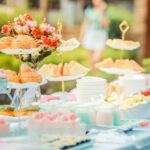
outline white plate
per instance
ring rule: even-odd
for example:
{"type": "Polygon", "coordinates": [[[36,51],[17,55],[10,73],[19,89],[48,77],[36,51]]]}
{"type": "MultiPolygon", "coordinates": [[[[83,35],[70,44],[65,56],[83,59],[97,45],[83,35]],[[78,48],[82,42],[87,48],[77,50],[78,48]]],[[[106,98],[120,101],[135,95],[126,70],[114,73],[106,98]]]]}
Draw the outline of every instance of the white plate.
{"type": "Polygon", "coordinates": [[[17,83],[9,82],[8,84],[8,88],[14,89],[18,89],[23,88],[21,89],[26,88],[34,88],[40,86],[41,86],[47,83],[47,82],[48,81],[44,80],[40,83],[31,82],[29,83],[24,83],[20,84],[22,83],[17,83]]]}
{"type": "Polygon", "coordinates": [[[4,49],[0,50],[2,52],[9,55],[14,55],[27,54],[31,54],[32,53],[40,50],[40,48],[32,48],[30,49],[4,49]]]}
{"type": "Polygon", "coordinates": [[[77,80],[77,79],[82,77],[86,75],[88,73],[84,73],[86,74],[83,74],[75,76],[69,76],[55,77],[47,77],[45,78],[49,81],[57,82],[64,81],[68,81],[77,80]]]}
{"type": "Polygon", "coordinates": [[[106,42],[106,45],[112,48],[120,50],[124,50],[131,51],[136,49],[140,47],[140,45],[132,45],[128,46],[123,44],[117,44],[112,42],[110,43],[111,42],[106,42]]]}
{"type": "Polygon", "coordinates": [[[66,41],[65,41],[56,49],[59,49],[61,51],[71,51],[78,47],[80,44],[78,40],[74,38],[71,39],[66,41]]]}
{"type": "Polygon", "coordinates": [[[12,122],[25,121],[30,119],[32,117],[28,116],[15,117],[3,115],[0,115],[0,118],[3,119],[8,120],[6,121],[12,122]]]}
{"type": "Polygon", "coordinates": [[[119,74],[117,75],[122,74],[135,74],[140,73],[140,72],[133,70],[129,69],[125,69],[113,68],[99,68],[99,70],[100,70],[107,73],[112,74],[119,74]]]}

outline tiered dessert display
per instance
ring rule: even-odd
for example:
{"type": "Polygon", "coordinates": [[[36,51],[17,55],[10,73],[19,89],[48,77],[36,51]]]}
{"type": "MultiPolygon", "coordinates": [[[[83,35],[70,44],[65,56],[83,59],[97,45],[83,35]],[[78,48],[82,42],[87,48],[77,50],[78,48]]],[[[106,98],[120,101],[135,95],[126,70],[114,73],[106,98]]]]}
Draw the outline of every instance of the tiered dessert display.
{"type": "Polygon", "coordinates": [[[23,62],[28,64],[29,66],[25,65],[21,65],[20,70],[18,74],[16,72],[9,70],[5,70],[6,75],[9,82],[8,84],[8,88],[14,88],[19,89],[19,99],[20,97],[19,109],[18,113],[21,114],[19,115],[24,114],[22,107],[23,102],[22,101],[23,92],[22,89],[27,88],[34,88],[46,83],[42,81],[46,80],[35,70],[37,66],[45,57],[49,55],[54,51],[56,51],[57,47],[61,45],[61,37],[58,33],[58,32],[54,27],[47,23],[45,19],[44,19],[43,23],[39,25],[34,21],[30,15],[25,14],[25,15],[14,18],[14,21],[11,21],[7,23],[9,24],[3,26],[1,30],[1,33],[5,36],[1,38],[0,39],[0,51],[4,53],[9,55],[13,55],[17,58],[19,59],[20,64],[23,62]]]}
{"type": "Polygon", "coordinates": [[[121,113],[121,117],[124,119],[138,119],[138,116],[141,120],[142,118],[147,119],[150,114],[147,107],[149,104],[149,97],[146,97],[140,94],[136,94],[147,88],[146,79],[146,77],[142,74],[140,73],[144,72],[144,68],[138,64],[138,63],[133,60],[125,59],[123,59],[123,53],[126,49],[127,50],[129,51],[134,50],[141,46],[138,42],[130,41],[125,40],[125,35],[129,28],[129,27],[126,21],[123,21],[120,25],[120,29],[122,33],[122,39],[108,39],[106,43],[109,47],[117,49],[122,51],[120,58],[119,60],[113,61],[112,58],[105,59],[105,60],[101,62],[96,64],[95,67],[107,73],[111,74],[115,74],[119,75],[119,79],[109,84],[108,89],[109,98],[106,100],[115,101],[119,106],[119,108],[121,113]],[[145,114],[143,111],[141,110],[145,110],[145,114]],[[114,96],[115,98],[112,97],[114,96]]]}
{"type": "MultiPolygon", "coordinates": [[[[61,82],[63,96],[64,98],[65,90],[65,83],[63,82],[68,81],[75,80],[84,76],[89,72],[89,69],[81,65],[77,62],[76,61],[72,61],[68,63],[64,63],[63,57],[62,56],[62,52],[65,51],[70,51],[76,48],[80,45],[79,42],[74,39],[73,39],[66,41],[62,41],[62,45],[58,47],[59,53],[59,55],[61,59],[61,63],[58,65],[50,64],[46,64],[41,67],[39,71],[39,73],[43,76],[49,81],[57,82],[61,82]]],[[[59,20],[57,27],[58,25],[58,30],[60,35],[61,35],[62,25],[60,21],[59,20]]]]}
{"type": "Polygon", "coordinates": [[[144,71],[144,69],[140,66],[133,60],[123,59],[123,56],[124,50],[129,50],[127,51],[134,50],[140,47],[140,46],[139,42],[137,42],[125,40],[125,35],[129,28],[129,27],[126,21],[124,21],[119,25],[122,35],[122,39],[108,39],[106,43],[109,47],[114,48],[120,50],[121,50],[120,60],[116,60],[114,63],[112,59],[107,59],[100,63],[96,64],[96,68],[97,68],[107,73],[113,74],[117,74],[121,75],[128,74],[139,73],[144,71]]]}

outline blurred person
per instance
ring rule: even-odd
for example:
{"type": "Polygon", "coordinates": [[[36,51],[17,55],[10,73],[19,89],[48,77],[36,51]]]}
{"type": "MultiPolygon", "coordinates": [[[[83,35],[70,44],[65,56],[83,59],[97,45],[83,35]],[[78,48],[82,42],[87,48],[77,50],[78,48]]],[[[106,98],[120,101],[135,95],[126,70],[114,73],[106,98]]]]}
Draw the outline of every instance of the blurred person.
{"type": "Polygon", "coordinates": [[[105,46],[105,41],[107,40],[108,36],[108,29],[110,22],[108,18],[107,8],[107,4],[106,1],[102,0],[91,0],[86,8],[84,12],[85,15],[83,23],[81,27],[80,38],[81,43],[83,47],[87,49],[89,53],[89,62],[93,68],[94,66],[94,64],[100,60],[102,53],[103,50],[105,46]]]}

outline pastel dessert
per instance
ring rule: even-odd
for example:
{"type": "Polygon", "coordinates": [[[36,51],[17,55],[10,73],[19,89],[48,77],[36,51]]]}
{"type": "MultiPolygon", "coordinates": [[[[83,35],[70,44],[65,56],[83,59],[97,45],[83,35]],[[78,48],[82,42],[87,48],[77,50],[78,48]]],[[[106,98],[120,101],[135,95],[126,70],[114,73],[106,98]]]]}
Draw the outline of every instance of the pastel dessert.
{"type": "Polygon", "coordinates": [[[30,36],[26,35],[19,35],[12,41],[11,46],[11,48],[14,49],[25,49],[36,48],[37,47],[37,43],[36,43],[35,39],[30,36]]]}
{"type": "Polygon", "coordinates": [[[49,134],[62,135],[72,135],[85,134],[85,127],[81,122],[79,118],[74,114],[71,114],[62,112],[58,112],[51,114],[46,113],[42,112],[38,112],[40,113],[36,113],[33,115],[31,120],[29,120],[28,124],[30,129],[35,127],[38,130],[43,130],[47,132],[49,132],[49,134]]]}
{"type": "Polygon", "coordinates": [[[66,63],[64,64],[60,63],[59,65],[49,64],[48,66],[48,64],[43,66],[39,69],[39,73],[43,75],[49,76],[50,77],[54,77],[69,76],[75,76],[87,73],[89,70],[89,69],[81,65],[75,61],[71,61],[70,63],[66,63]]]}
{"type": "Polygon", "coordinates": [[[41,98],[39,102],[42,103],[46,103],[51,101],[60,100],[60,98],[56,96],[46,95],[41,95],[41,98]]]}
{"type": "Polygon", "coordinates": [[[6,120],[2,119],[0,119],[0,135],[8,134],[10,130],[9,124],[6,120]]]}
{"type": "Polygon", "coordinates": [[[0,49],[10,49],[11,48],[11,44],[14,39],[13,37],[8,36],[0,38],[0,49]]]}

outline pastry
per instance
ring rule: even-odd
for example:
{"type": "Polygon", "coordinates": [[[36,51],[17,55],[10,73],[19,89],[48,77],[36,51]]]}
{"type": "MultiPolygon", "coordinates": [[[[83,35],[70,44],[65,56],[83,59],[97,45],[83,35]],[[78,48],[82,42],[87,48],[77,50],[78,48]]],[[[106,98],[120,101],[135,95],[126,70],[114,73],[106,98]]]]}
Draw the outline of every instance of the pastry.
{"type": "Polygon", "coordinates": [[[4,37],[0,38],[0,49],[6,49],[11,48],[11,44],[14,39],[13,37],[7,36],[8,37],[4,37]]]}
{"type": "Polygon", "coordinates": [[[89,70],[89,69],[81,65],[75,61],[71,61],[70,63],[65,63],[64,65],[61,63],[58,65],[51,64],[42,66],[40,70],[39,71],[40,74],[45,75],[50,77],[54,77],[69,76],[75,76],[87,73],[89,70]]]}
{"type": "Polygon", "coordinates": [[[34,72],[30,72],[22,74],[21,73],[20,80],[21,83],[36,82],[39,83],[43,80],[42,79],[41,75],[38,74],[34,72]]]}
{"type": "Polygon", "coordinates": [[[110,46],[111,47],[116,49],[131,50],[138,49],[136,48],[140,47],[140,43],[138,42],[136,42],[128,40],[114,39],[108,39],[106,43],[106,45],[110,46]]]}
{"type": "Polygon", "coordinates": [[[103,61],[96,64],[95,65],[96,68],[109,68],[114,67],[114,63],[112,59],[113,58],[109,58],[104,60],[103,61]]]}
{"type": "Polygon", "coordinates": [[[15,71],[8,70],[4,71],[6,72],[8,81],[10,82],[14,82],[18,83],[19,82],[19,78],[16,73],[15,71]]]}
{"type": "Polygon", "coordinates": [[[42,80],[41,74],[40,76],[38,73],[35,73],[37,72],[28,66],[23,64],[20,69],[19,76],[20,82],[22,83],[35,82],[40,83],[42,80]]]}
{"type": "Polygon", "coordinates": [[[11,44],[11,48],[14,49],[25,49],[36,48],[37,47],[37,43],[36,42],[31,36],[25,35],[19,35],[16,37],[17,38],[13,40],[11,44]]]}
{"type": "Polygon", "coordinates": [[[114,62],[113,61],[111,58],[108,58],[101,62],[96,64],[95,67],[98,68],[113,68],[124,69],[128,69],[140,72],[143,72],[144,70],[144,68],[142,67],[137,63],[133,60],[125,59],[119,59],[114,62]]]}
{"type": "Polygon", "coordinates": [[[137,71],[142,72],[144,72],[145,71],[143,67],[142,67],[133,60],[130,60],[130,65],[133,66],[131,67],[137,71]]]}
{"type": "Polygon", "coordinates": [[[7,105],[1,105],[0,108],[0,115],[13,116],[14,116],[14,107],[7,105]]]}
{"type": "Polygon", "coordinates": [[[70,61],[69,71],[69,75],[73,76],[77,76],[78,75],[87,73],[89,70],[89,69],[85,67],[74,61],[72,61],[71,63],[70,61]]]}

